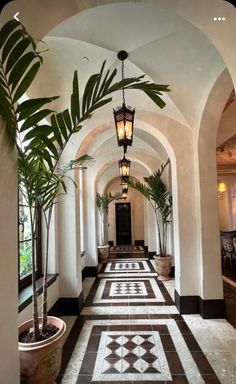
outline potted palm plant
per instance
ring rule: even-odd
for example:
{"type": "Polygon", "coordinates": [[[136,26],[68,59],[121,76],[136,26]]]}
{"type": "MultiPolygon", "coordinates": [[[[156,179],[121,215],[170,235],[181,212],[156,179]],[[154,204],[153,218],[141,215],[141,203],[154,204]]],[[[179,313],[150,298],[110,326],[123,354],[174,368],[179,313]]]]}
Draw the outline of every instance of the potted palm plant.
{"type": "Polygon", "coordinates": [[[100,235],[98,249],[98,255],[99,259],[103,264],[108,258],[109,253],[108,234],[108,221],[109,205],[112,201],[116,200],[121,199],[123,198],[121,194],[117,192],[114,196],[110,192],[105,194],[99,194],[97,191],[96,196],[96,205],[98,209],[100,218],[100,235]]]}
{"type": "Polygon", "coordinates": [[[66,192],[66,172],[85,160],[77,159],[72,161],[63,167],[59,167],[61,155],[72,135],[79,132],[86,120],[90,119],[95,111],[112,100],[111,94],[123,87],[142,90],[162,109],[166,104],[161,98],[162,92],[169,91],[168,86],[155,84],[148,81],[142,81],[143,77],[129,78],[118,82],[114,82],[116,70],[104,73],[105,61],[99,73],[92,75],[87,82],[80,101],[78,77],[77,71],[74,72],[70,108],[57,113],[46,106],[57,97],[45,97],[25,100],[21,99],[33,82],[43,62],[42,55],[37,50],[35,41],[27,32],[23,24],[13,18],[3,26],[0,32],[0,113],[4,120],[9,140],[17,150],[18,154],[19,183],[30,207],[31,236],[33,240],[37,225],[34,209],[35,202],[39,203],[43,211],[47,233],[45,256],[44,290],[43,299],[43,317],[40,316],[37,298],[34,246],[34,241],[32,241],[32,293],[33,310],[32,319],[19,328],[19,335],[23,332],[29,335],[28,342],[19,342],[19,348],[21,355],[21,368],[22,382],[40,382],[48,383],[54,380],[59,368],[60,362],[61,338],[65,330],[65,324],[59,319],[47,316],[47,274],[49,230],[53,205],[58,194],[66,192]],[[35,359],[36,351],[39,351],[39,360],[35,359]],[[26,365],[26,360],[30,360],[30,366],[26,365]],[[44,375],[39,378],[40,373],[44,375]]]}
{"type": "Polygon", "coordinates": [[[159,245],[159,250],[158,254],[154,257],[155,261],[155,265],[158,275],[158,280],[168,280],[170,279],[169,275],[171,271],[171,256],[167,254],[167,243],[168,227],[172,220],[172,196],[166,184],[162,178],[163,173],[166,167],[169,163],[169,158],[164,165],[161,165],[160,169],[155,172],[151,175],[147,177],[144,177],[145,184],[130,178],[128,182],[129,187],[133,188],[140,192],[149,202],[155,214],[156,223],[157,227],[157,233],[159,245]]]}

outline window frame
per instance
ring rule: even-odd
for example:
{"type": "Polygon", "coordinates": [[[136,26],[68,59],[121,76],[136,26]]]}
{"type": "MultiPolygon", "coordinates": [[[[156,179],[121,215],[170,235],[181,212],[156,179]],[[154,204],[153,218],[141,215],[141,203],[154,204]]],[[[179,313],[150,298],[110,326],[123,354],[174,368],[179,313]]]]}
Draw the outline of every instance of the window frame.
{"type": "MultiPolygon", "coordinates": [[[[40,206],[37,202],[35,206],[38,223],[36,232],[36,236],[35,251],[37,270],[36,271],[36,277],[37,279],[41,277],[42,277],[42,229],[41,210],[40,206]]],[[[25,240],[21,241],[19,239],[20,238],[19,233],[20,224],[19,219],[19,210],[20,206],[23,206],[28,207],[28,205],[26,204],[20,204],[19,199],[19,194],[20,192],[18,191],[18,281],[19,291],[20,291],[25,288],[31,284],[32,284],[32,277],[31,273],[23,278],[21,280],[20,275],[20,243],[26,242],[25,240]]]]}

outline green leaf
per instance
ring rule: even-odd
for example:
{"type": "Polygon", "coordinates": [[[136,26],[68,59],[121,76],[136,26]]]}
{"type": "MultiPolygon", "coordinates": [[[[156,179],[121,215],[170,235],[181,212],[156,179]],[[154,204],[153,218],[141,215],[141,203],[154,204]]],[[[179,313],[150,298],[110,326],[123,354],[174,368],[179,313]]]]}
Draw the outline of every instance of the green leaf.
{"type": "Polygon", "coordinates": [[[51,125],[53,129],[53,131],[56,141],[59,145],[62,150],[63,146],[63,143],[61,135],[56,119],[55,115],[52,115],[51,118],[51,125]]]}
{"type": "Polygon", "coordinates": [[[49,125],[41,125],[32,129],[28,132],[26,134],[24,137],[23,141],[25,141],[33,139],[36,137],[41,136],[46,136],[48,137],[53,131],[51,126],[49,125]]]}
{"type": "Polygon", "coordinates": [[[54,156],[57,161],[58,157],[58,152],[56,147],[52,142],[50,139],[45,136],[41,137],[41,138],[44,144],[46,144],[46,145],[49,150],[54,156]]]}
{"type": "Polygon", "coordinates": [[[54,116],[56,117],[57,125],[59,127],[60,131],[63,136],[66,142],[68,137],[66,127],[63,117],[63,113],[58,113],[54,116]]]}
{"type": "Polygon", "coordinates": [[[9,77],[9,85],[13,84],[12,85],[12,89],[13,91],[16,87],[18,83],[28,68],[36,57],[34,53],[31,51],[25,54],[17,61],[12,70],[9,77]]]}
{"type": "Polygon", "coordinates": [[[18,29],[19,30],[17,30],[10,35],[12,36],[9,37],[4,45],[2,52],[2,62],[4,63],[8,55],[13,48],[17,42],[18,40],[22,38],[22,31],[18,29]]]}
{"type": "Polygon", "coordinates": [[[72,131],[72,124],[70,116],[68,109],[67,109],[63,111],[63,115],[64,121],[66,124],[66,126],[69,132],[71,133],[72,131]]]}
{"type": "Polygon", "coordinates": [[[79,94],[78,75],[77,71],[74,72],[73,83],[73,92],[71,96],[71,112],[73,124],[76,125],[78,120],[80,119],[80,109],[79,94]]]}
{"type": "Polygon", "coordinates": [[[12,106],[9,98],[7,93],[6,92],[4,87],[0,85],[0,115],[6,120],[10,118],[11,119],[13,118],[12,111],[12,106]]]}
{"type": "Polygon", "coordinates": [[[117,71],[118,70],[114,69],[109,78],[108,75],[109,75],[109,71],[107,71],[107,74],[105,76],[99,92],[99,97],[102,97],[106,95],[107,94],[107,90],[108,90],[113,80],[117,73],[117,71]],[[108,77],[108,80],[107,78],[108,77]]]}
{"type": "MultiPolygon", "coordinates": [[[[100,82],[103,74],[104,66],[105,68],[106,61],[103,62],[103,63],[99,74],[97,80],[94,90],[92,100],[92,104],[94,104],[97,100],[99,92],[99,88],[100,82]]],[[[107,76],[109,72],[110,71],[107,71],[107,76]]]]}
{"type": "Polygon", "coordinates": [[[96,74],[91,76],[86,84],[83,95],[82,106],[82,114],[84,114],[89,108],[91,102],[92,96],[96,82],[97,82],[98,74],[96,74]]]}
{"type": "Polygon", "coordinates": [[[29,38],[26,37],[18,43],[13,49],[8,58],[6,65],[6,71],[5,69],[6,74],[9,72],[16,62],[19,59],[31,42],[29,38]]]}
{"type": "Polygon", "coordinates": [[[20,121],[28,117],[38,110],[43,106],[46,104],[50,103],[52,101],[57,99],[59,97],[55,96],[57,97],[40,98],[34,99],[30,99],[25,101],[18,105],[17,109],[17,113],[21,114],[20,115],[18,119],[18,121],[20,121]]]}
{"type": "Polygon", "coordinates": [[[112,97],[102,100],[99,102],[93,105],[92,106],[89,110],[89,113],[91,113],[91,112],[100,108],[104,105],[107,104],[112,101],[112,97]]]}
{"type": "Polygon", "coordinates": [[[31,68],[21,82],[15,93],[13,100],[13,102],[16,102],[26,91],[29,87],[33,81],[40,67],[40,62],[36,62],[31,68]]]}
{"type": "Polygon", "coordinates": [[[17,28],[21,25],[17,20],[13,19],[12,19],[5,24],[4,25],[0,31],[0,50],[4,44],[7,40],[8,37],[13,30],[17,28]]]}
{"type": "Polygon", "coordinates": [[[29,128],[30,128],[38,123],[47,116],[52,113],[53,113],[53,111],[49,109],[44,109],[46,110],[41,110],[32,115],[27,118],[23,124],[20,129],[20,132],[22,132],[29,128]]]}

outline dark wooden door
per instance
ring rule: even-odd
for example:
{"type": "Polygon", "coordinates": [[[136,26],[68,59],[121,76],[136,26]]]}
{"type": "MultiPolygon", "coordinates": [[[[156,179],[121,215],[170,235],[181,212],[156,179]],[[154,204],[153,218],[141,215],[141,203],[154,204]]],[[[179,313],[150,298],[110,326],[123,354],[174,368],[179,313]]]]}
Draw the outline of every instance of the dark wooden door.
{"type": "Polygon", "coordinates": [[[130,207],[130,203],[116,203],[116,241],[117,245],[131,245],[131,220],[130,207]]]}

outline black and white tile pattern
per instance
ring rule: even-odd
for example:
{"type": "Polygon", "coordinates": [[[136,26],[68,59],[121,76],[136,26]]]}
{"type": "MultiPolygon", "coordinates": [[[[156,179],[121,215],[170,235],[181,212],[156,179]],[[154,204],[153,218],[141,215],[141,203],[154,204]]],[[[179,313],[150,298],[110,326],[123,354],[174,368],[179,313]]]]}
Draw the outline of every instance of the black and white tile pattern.
{"type": "Polygon", "coordinates": [[[112,302],[115,303],[126,303],[131,302],[135,303],[142,302],[165,303],[165,299],[161,291],[155,278],[154,277],[146,278],[141,278],[137,281],[137,277],[130,277],[132,278],[125,279],[119,278],[115,280],[113,279],[107,279],[101,278],[100,282],[93,300],[93,304],[107,304],[112,302]]]}
{"type": "Polygon", "coordinates": [[[132,282],[113,282],[111,283],[110,296],[116,297],[117,296],[125,296],[129,295],[134,296],[147,296],[147,291],[144,282],[134,281],[132,282]]]}
{"type": "Polygon", "coordinates": [[[101,381],[114,380],[124,381],[125,380],[171,380],[171,375],[164,352],[159,334],[156,332],[149,332],[141,331],[137,332],[133,331],[114,332],[102,332],[96,361],[93,376],[93,380],[101,381]]]}
{"type": "Polygon", "coordinates": [[[106,264],[104,272],[109,273],[120,272],[135,273],[139,272],[140,273],[147,272],[151,272],[150,266],[149,266],[147,260],[135,261],[130,260],[132,261],[111,261],[106,264]]]}
{"type": "MultiPolygon", "coordinates": [[[[113,264],[114,273],[110,276],[111,264],[109,268],[109,277],[99,277],[94,283],[88,296],[81,314],[76,320],[64,349],[62,369],[56,383],[69,384],[150,384],[221,384],[206,357],[183,318],[179,313],[164,285],[153,276],[146,277],[141,273],[130,273],[118,264],[113,264]],[[127,274],[125,277],[117,276],[116,271],[120,268],[127,274]]],[[[127,267],[134,271],[139,266],[140,260],[126,261],[127,267]]],[[[223,381],[223,384],[236,384],[228,374],[229,381],[223,381]]],[[[151,268],[151,264],[147,261],[147,266],[151,268]]]]}

